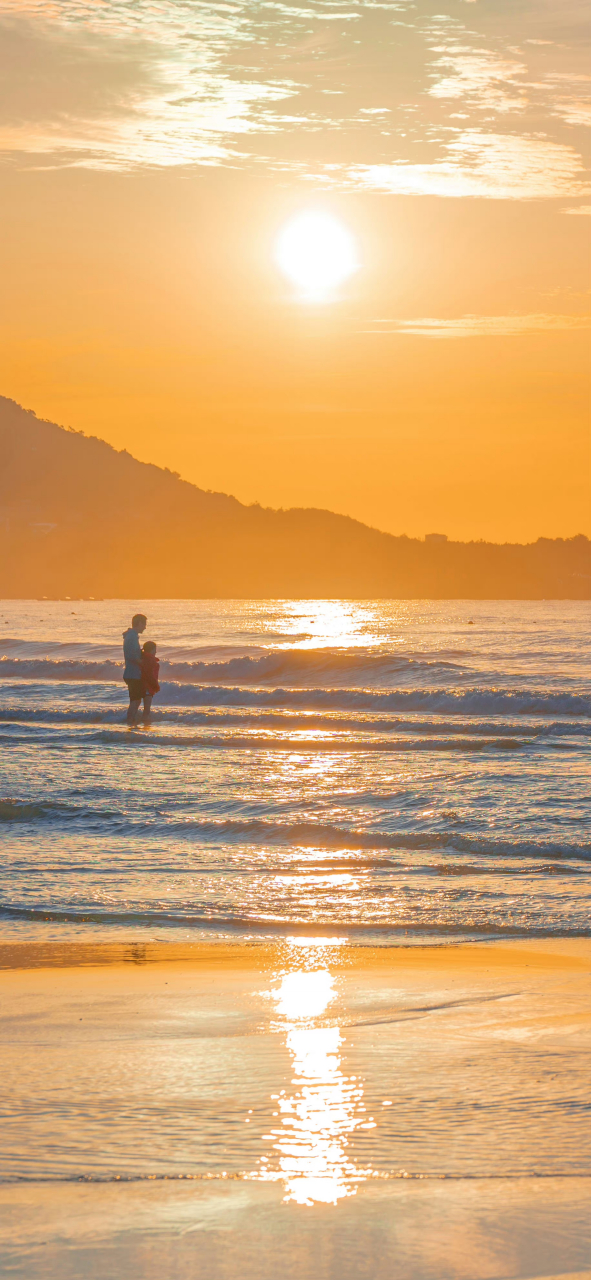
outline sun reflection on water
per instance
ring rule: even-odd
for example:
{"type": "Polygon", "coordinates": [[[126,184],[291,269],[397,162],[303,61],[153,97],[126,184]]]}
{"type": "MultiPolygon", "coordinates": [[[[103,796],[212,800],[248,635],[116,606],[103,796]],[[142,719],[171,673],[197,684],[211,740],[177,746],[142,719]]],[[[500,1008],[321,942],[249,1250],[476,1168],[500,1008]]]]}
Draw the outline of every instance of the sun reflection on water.
{"type": "Polygon", "coordinates": [[[286,602],[282,622],[282,629],[285,635],[292,634],[293,638],[275,646],[279,648],[317,649],[336,646],[341,647],[374,646],[381,641],[381,628],[372,610],[357,603],[331,600],[286,602]]]}
{"type": "Polygon", "coordinates": [[[308,972],[300,970],[283,976],[279,989],[273,995],[277,1002],[277,1012],[287,1019],[302,1018],[314,1018],[323,1014],[329,1003],[334,997],[334,979],[328,970],[323,970],[308,972]]]}
{"type": "Polygon", "coordinates": [[[335,1204],[339,1199],[356,1193],[356,1185],[368,1172],[357,1168],[347,1152],[349,1137],[356,1129],[374,1127],[363,1106],[363,1084],[356,1076],[346,1076],[342,1069],[341,1054],[344,1039],[338,1026],[312,1026],[310,1022],[323,1016],[336,996],[334,977],[327,968],[314,970],[299,968],[283,975],[278,987],[269,993],[276,1004],[277,1030],[285,1031],[293,1066],[292,1093],[283,1092],[276,1097],[278,1125],[265,1138],[271,1142],[275,1158],[262,1160],[264,1178],[283,1177],[285,1184],[285,1200],[308,1206],[318,1202],[335,1204]]]}

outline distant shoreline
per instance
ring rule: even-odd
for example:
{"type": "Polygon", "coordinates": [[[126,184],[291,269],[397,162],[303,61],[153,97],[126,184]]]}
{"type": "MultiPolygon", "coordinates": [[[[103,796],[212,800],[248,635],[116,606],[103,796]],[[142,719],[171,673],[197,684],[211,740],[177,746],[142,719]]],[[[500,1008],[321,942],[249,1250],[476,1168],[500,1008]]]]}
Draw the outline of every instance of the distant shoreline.
{"type": "Polygon", "coordinates": [[[131,603],[140,598],[143,602],[178,601],[268,601],[274,602],[318,600],[351,602],[368,601],[441,601],[453,601],[469,603],[502,602],[519,602],[528,603],[545,602],[590,603],[591,593],[587,596],[558,595],[552,596],[484,595],[480,596],[440,595],[313,595],[309,594],[263,595],[214,595],[181,595],[149,594],[142,592],[141,597],[132,595],[84,596],[41,596],[6,594],[0,595],[0,603],[12,601],[32,603],[108,603],[112,601],[131,603]]]}

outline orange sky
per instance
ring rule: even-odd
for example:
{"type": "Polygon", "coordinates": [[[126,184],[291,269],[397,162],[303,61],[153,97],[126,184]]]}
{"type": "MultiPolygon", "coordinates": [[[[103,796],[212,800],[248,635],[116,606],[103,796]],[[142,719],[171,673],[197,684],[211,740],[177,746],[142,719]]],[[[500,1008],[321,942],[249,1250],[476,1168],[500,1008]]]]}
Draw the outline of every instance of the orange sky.
{"type": "Polygon", "coordinates": [[[275,506],[320,504],[394,532],[521,540],[591,531],[588,387],[589,331],[589,219],[591,194],[582,159],[589,122],[587,47],[582,45],[583,4],[557,0],[393,3],[223,4],[110,0],[0,0],[7,91],[0,122],[5,164],[0,256],[4,298],[0,391],[46,417],[100,436],[142,458],[171,467],[198,484],[275,506]],[[276,235],[291,217],[308,209],[332,213],[355,236],[361,268],[322,304],[302,300],[274,262],[276,235]]]}

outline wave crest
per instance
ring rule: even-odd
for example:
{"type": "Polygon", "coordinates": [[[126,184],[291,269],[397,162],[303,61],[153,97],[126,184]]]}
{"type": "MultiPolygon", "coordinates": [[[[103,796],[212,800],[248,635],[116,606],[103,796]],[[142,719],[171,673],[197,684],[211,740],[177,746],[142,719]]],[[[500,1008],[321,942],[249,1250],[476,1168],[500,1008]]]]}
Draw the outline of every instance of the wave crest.
{"type": "MultiPolygon", "coordinates": [[[[171,671],[163,664],[161,670],[161,688],[157,705],[161,707],[235,706],[258,708],[297,708],[302,710],[419,713],[462,716],[523,715],[591,717],[591,696],[562,690],[548,691],[480,686],[460,687],[428,687],[377,689],[355,686],[263,687],[234,684],[200,683],[197,667],[207,666],[213,682],[213,668],[224,667],[224,675],[230,676],[234,661],[242,663],[251,659],[239,659],[226,664],[185,664],[182,677],[166,680],[171,671]]],[[[121,682],[121,666],[115,662],[85,663],[70,661],[0,659],[0,678],[17,679],[24,682],[87,682],[98,684],[121,682]]],[[[426,664],[422,664],[421,674],[433,670],[426,664]]]]}
{"type": "MultiPolygon", "coordinates": [[[[161,660],[161,679],[190,684],[219,683],[254,685],[284,683],[297,686],[306,685],[343,684],[388,686],[403,678],[449,677],[450,672],[461,673],[465,668],[448,658],[377,653],[366,650],[292,649],[270,652],[257,656],[242,655],[219,661],[187,661],[161,660]]],[[[122,679],[122,664],[111,659],[83,660],[71,657],[15,657],[8,655],[0,658],[0,674],[11,677],[26,675],[30,678],[43,679],[99,680],[112,681],[122,679]]]]}

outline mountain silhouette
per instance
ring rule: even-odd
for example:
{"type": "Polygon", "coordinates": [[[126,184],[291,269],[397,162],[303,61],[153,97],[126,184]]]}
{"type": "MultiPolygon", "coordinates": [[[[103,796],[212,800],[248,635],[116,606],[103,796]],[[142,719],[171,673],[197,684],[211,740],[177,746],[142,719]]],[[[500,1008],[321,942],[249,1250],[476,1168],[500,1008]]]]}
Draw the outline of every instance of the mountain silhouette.
{"type": "Polygon", "coordinates": [[[346,516],[315,508],[280,510],[245,505],[229,495],[202,490],[168,470],[139,461],[103,441],[41,419],[9,399],[0,397],[0,596],[7,598],[55,597],[184,598],[536,598],[591,599],[591,542],[582,535],[567,539],[538,539],[534,544],[459,543],[433,537],[425,541],[387,534],[346,516]]]}

